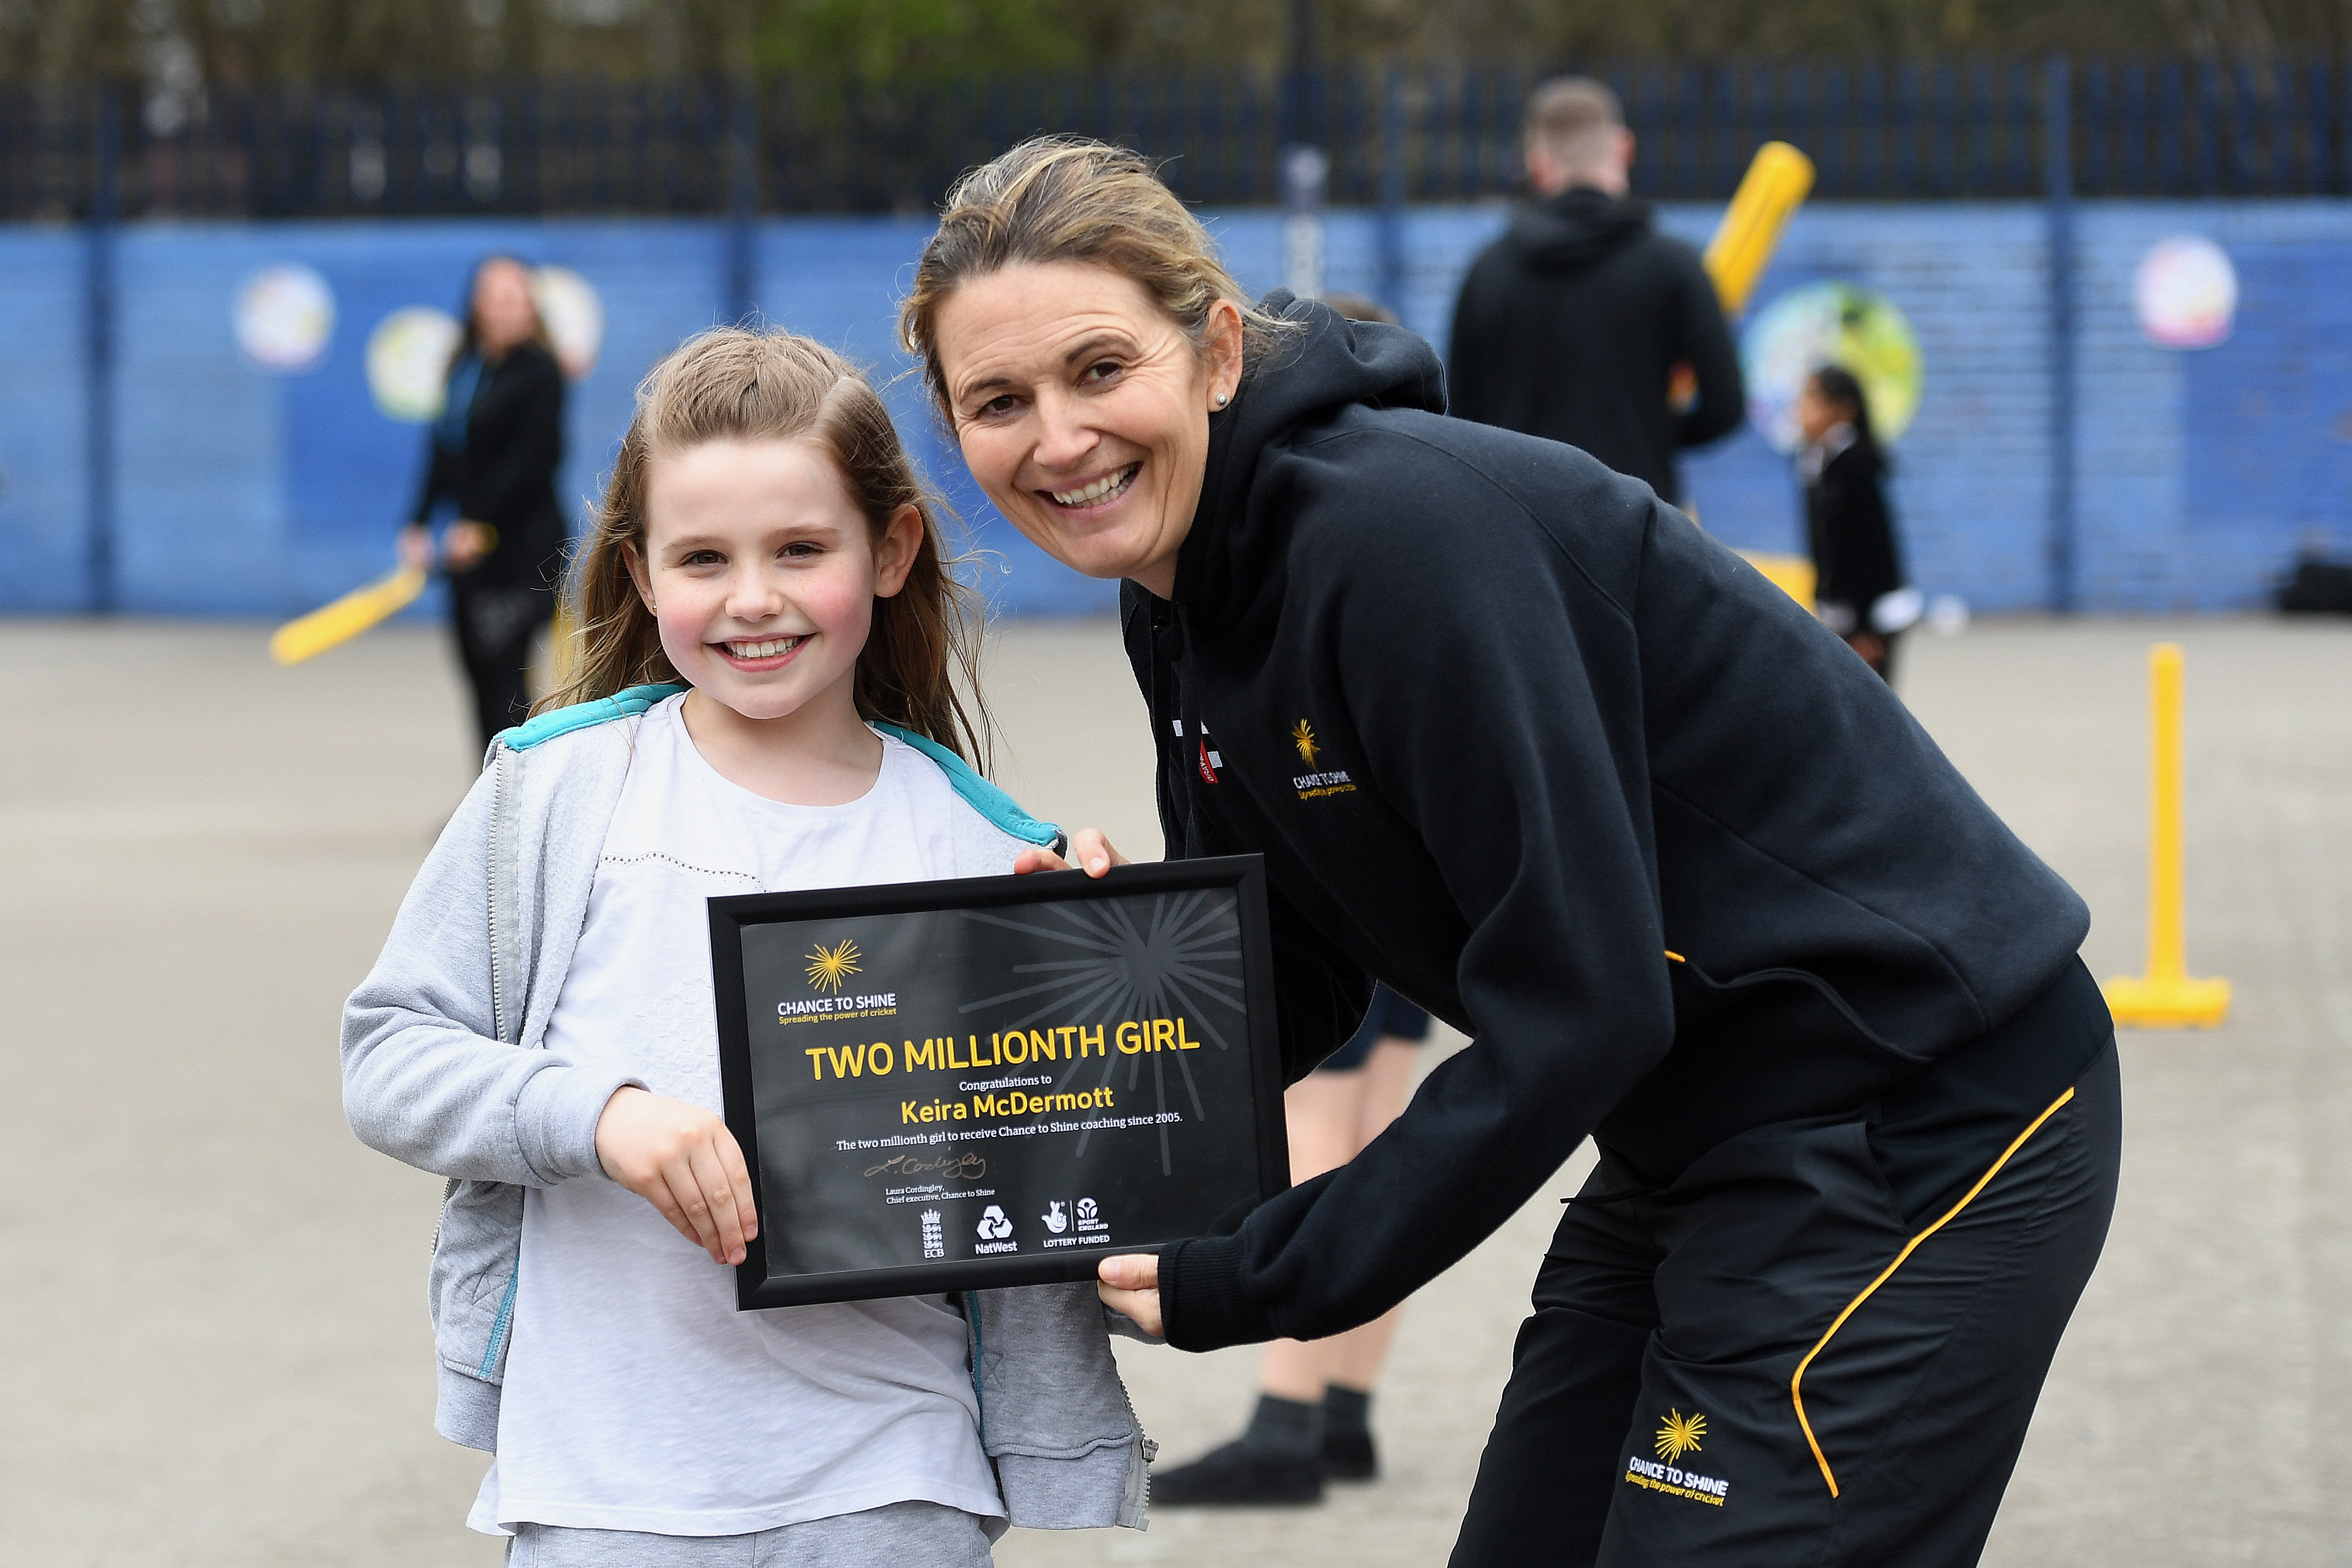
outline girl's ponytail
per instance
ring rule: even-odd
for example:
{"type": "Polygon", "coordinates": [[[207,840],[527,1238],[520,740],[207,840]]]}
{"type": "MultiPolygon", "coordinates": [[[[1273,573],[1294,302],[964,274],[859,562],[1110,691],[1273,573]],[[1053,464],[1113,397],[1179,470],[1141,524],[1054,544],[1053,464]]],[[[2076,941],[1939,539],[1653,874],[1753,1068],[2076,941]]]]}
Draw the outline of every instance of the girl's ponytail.
{"type": "Polygon", "coordinates": [[[644,549],[648,469],[656,459],[714,440],[813,439],[832,455],[876,537],[902,507],[913,506],[923,518],[916,557],[899,593],[875,601],[872,628],[856,665],[855,695],[860,716],[895,725],[937,742],[978,766],[986,766],[988,721],[977,681],[977,643],[982,619],[977,595],[953,577],[940,527],[941,505],[919,480],[877,393],[848,361],[805,337],[721,328],[695,337],[656,366],[638,388],[635,413],[617,455],[593,526],[572,570],[583,641],[572,676],[537,706],[538,712],[607,696],[632,685],[678,680],[629,573],[626,551],[644,549]]]}

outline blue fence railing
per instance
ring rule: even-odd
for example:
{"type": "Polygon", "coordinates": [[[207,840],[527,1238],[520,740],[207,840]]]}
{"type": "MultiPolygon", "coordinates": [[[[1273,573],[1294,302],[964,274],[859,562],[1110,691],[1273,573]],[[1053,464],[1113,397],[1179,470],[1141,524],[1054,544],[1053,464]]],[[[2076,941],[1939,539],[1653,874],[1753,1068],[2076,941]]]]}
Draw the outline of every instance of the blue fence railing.
{"type": "MultiPolygon", "coordinates": [[[[110,199],[114,214],[269,217],[650,213],[916,211],[932,206],[959,172],[1034,131],[1078,131],[1133,145],[1160,160],[1187,199],[1225,206],[1276,202],[1276,146],[1297,124],[1332,153],[1332,199],[1346,204],[1475,200],[1509,192],[1517,181],[1520,118],[1528,90],[1551,70],[1515,66],[1334,68],[1300,78],[1242,69],[961,78],[892,89],[790,78],[730,84],[577,78],[431,85],[214,87],[160,113],[129,87],[0,87],[0,219],[83,218],[110,199]]],[[[2352,65],[2345,62],[2079,61],[1962,60],[1626,64],[1597,69],[1619,89],[1641,146],[1636,186],[1660,200],[1725,197],[1760,141],[1782,137],[1815,157],[1822,199],[2012,198],[2049,188],[2048,151],[2063,145],[2078,194],[2210,196],[2352,193],[2352,65]]]]}

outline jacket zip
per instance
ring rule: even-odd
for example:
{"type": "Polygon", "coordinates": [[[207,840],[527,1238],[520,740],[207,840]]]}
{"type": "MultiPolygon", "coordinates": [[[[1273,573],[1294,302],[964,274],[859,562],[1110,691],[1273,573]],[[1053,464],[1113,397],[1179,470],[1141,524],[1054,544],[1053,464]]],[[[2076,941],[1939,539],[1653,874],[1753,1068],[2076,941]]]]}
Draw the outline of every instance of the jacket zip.
{"type": "MultiPolygon", "coordinates": [[[[497,880],[496,870],[499,839],[499,831],[506,752],[501,748],[494,766],[492,807],[488,840],[488,868],[486,879],[486,917],[489,934],[491,993],[494,1036],[505,1040],[504,1012],[499,962],[497,880]]],[[[460,1178],[446,1178],[441,1207],[432,1236],[430,1253],[436,1255],[448,1205],[461,1186],[460,1178]]]]}
{"type": "Polygon", "coordinates": [[[508,1039],[501,977],[498,895],[500,839],[507,759],[510,753],[500,746],[494,764],[490,822],[488,833],[488,861],[486,893],[486,908],[490,943],[490,973],[494,1036],[504,1043],[519,1043],[508,1039]]]}
{"type": "MultiPolygon", "coordinates": [[[[494,1037],[505,1043],[520,1043],[508,1039],[506,1009],[501,981],[498,889],[504,789],[508,759],[512,754],[501,746],[493,763],[491,809],[485,896],[489,941],[489,960],[494,1037]]],[[[499,1352],[509,1325],[519,1285],[520,1260],[519,1246],[486,1346],[478,1375],[485,1382],[494,1378],[499,1352]]],[[[446,1185],[440,1218],[436,1219],[433,1244],[436,1254],[447,1207],[462,1184],[453,1177],[446,1185]]]]}

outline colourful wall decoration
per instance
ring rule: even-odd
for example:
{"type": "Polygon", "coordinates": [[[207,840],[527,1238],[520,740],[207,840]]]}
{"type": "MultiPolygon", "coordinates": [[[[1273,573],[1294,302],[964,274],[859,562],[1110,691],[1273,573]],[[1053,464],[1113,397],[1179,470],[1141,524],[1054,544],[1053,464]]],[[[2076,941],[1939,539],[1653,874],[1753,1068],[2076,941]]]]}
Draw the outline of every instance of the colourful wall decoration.
{"type": "Polygon", "coordinates": [[[1743,336],[1741,350],[1751,423],[1779,452],[1793,453],[1802,442],[1794,407],[1801,387],[1814,370],[1832,362],[1852,371],[1864,387],[1874,433],[1882,442],[1893,443],[1907,429],[1919,406],[1922,382],[1919,346],[1907,319],[1885,296],[1848,282],[1823,281],[1801,286],[1777,297],[1754,317],[1743,336]]]}
{"type": "Polygon", "coordinates": [[[240,287],[233,304],[233,324],[239,350],[249,366],[269,373],[292,374],[312,371],[327,357],[336,317],[334,295],[323,277],[311,267],[298,264],[277,264],[252,274],[240,287]]]}
{"type": "Polygon", "coordinates": [[[391,312],[375,326],[368,340],[365,362],[368,388],[377,409],[389,420],[424,424],[436,418],[442,411],[450,361],[464,333],[460,323],[448,313],[430,307],[410,306],[391,312]]]}
{"type": "Polygon", "coordinates": [[[2232,329],[2239,294],[2236,269],[2221,247],[2201,235],[2184,235],[2163,239],[2148,249],[2135,274],[2134,300],[2141,329],[2150,341],[2160,347],[2184,350],[2209,349],[2227,340],[2232,329]]]}

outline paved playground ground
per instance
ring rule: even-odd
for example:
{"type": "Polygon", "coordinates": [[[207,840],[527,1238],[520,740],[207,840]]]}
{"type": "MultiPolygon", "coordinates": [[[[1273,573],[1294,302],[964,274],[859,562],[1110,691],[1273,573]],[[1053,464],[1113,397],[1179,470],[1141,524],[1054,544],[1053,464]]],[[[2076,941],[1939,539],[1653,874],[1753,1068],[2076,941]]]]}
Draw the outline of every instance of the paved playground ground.
{"type": "MultiPolygon", "coordinates": [[[[436,632],[394,628],[290,672],[271,667],[253,625],[0,622],[8,745],[0,748],[0,1562],[51,1568],[489,1568],[499,1548],[460,1526],[483,1460],[434,1437],[423,1281],[439,1183],[359,1146],[341,1119],[334,1044],[339,1002],[374,956],[405,883],[472,771],[453,666],[436,632]]],[[[2187,645],[2190,967],[2236,982],[2236,1012],[2218,1033],[2124,1038],[2127,1132],[2122,1197],[2107,1253],[2063,1349],[1986,1561],[2001,1568],[2329,1565],[2352,1561],[2352,626],[2223,621],[2000,622],[1906,646],[1905,695],[1965,772],[2094,906],[2089,959],[2102,976],[2137,967],[2144,920],[2145,649],[2164,635],[2187,645]]],[[[1011,1568],[1087,1563],[1441,1564],[1467,1490],[1538,1256],[1581,1158],[1507,1227],[1412,1303],[1375,1411],[1390,1475],[1310,1511],[1156,1517],[1151,1531],[1010,1536],[997,1554],[1011,1568]]],[[[1005,735],[999,776],[1041,816],[1104,827],[1135,853],[1156,853],[1143,716],[1108,622],[1017,626],[995,640],[989,688],[1005,735]]],[[[1139,1411],[1171,1460],[1227,1437],[1247,1408],[1255,1354],[1120,1348],[1139,1411]]]]}

